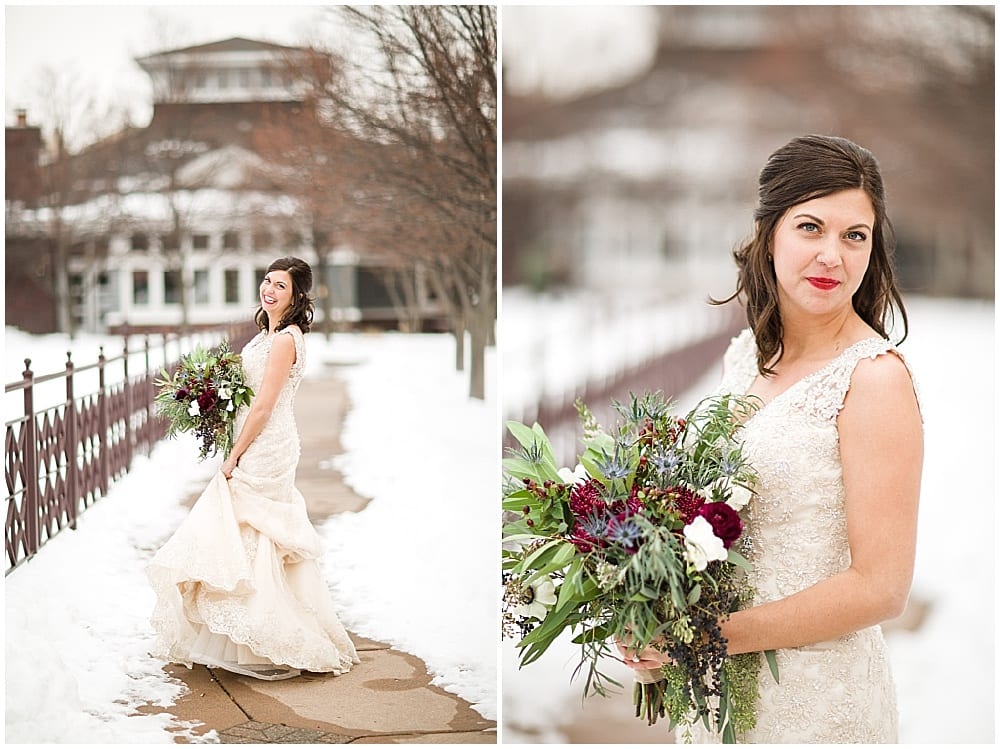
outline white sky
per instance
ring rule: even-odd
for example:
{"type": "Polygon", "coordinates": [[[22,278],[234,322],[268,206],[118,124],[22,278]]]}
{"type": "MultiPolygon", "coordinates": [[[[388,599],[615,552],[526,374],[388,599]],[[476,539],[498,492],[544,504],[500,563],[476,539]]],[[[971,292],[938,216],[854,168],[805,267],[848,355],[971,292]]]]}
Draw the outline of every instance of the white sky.
{"type": "Polygon", "coordinates": [[[16,108],[27,108],[29,124],[46,124],[48,105],[41,83],[43,67],[50,67],[66,80],[73,79],[74,102],[78,104],[91,95],[96,99],[92,112],[101,117],[111,105],[125,105],[132,114],[133,124],[146,124],[151,114],[151,92],[148,78],[132,58],[162,50],[241,36],[284,44],[305,43],[324,31],[329,35],[328,11],[316,3],[285,6],[217,4],[86,5],[80,4],[44,5],[34,4],[5,5],[5,124],[14,124],[16,108]]]}
{"type": "Polygon", "coordinates": [[[505,88],[514,94],[540,90],[551,96],[563,98],[626,81],[648,67],[657,48],[658,22],[655,8],[648,6],[519,6],[502,6],[502,48],[505,88]]]}
{"type": "MultiPolygon", "coordinates": [[[[50,125],[54,97],[43,83],[43,69],[51,68],[73,92],[70,97],[79,117],[97,121],[97,126],[112,130],[117,126],[108,110],[127,108],[134,124],[144,125],[151,115],[149,80],[132,58],[156,51],[241,36],[290,45],[335,35],[328,10],[317,2],[285,6],[245,5],[220,1],[212,5],[184,4],[5,4],[5,124],[14,124],[16,108],[26,108],[30,124],[50,125]],[[93,107],[83,104],[93,98],[93,107]]],[[[656,12],[649,7],[569,6],[507,6],[502,8],[502,35],[506,82],[511,91],[540,89],[551,95],[564,97],[627,79],[647,65],[656,49],[656,12]]]]}

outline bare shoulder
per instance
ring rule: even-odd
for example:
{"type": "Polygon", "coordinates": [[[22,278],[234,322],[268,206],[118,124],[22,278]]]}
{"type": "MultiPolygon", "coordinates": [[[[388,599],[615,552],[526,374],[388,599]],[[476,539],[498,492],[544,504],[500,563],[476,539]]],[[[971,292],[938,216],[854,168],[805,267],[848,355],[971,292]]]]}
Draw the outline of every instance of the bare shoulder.
{"type": "Polygon", "coordinates": [[[271,359],[284,362],[287,361],[289,365],[296,359],[296,350],[293,335],[281,333],[275,334],[271,344],[271,359]]]}
{"type": "Polygon", "coordinates": [[[910,371],[899,355],[891,351],[873,358],[866,358],[859,360],[853,372],[841,415],[841,421],[868,420],[874,417],[900,417],[915,416],[919,425],[919,409],[910,371]]]}

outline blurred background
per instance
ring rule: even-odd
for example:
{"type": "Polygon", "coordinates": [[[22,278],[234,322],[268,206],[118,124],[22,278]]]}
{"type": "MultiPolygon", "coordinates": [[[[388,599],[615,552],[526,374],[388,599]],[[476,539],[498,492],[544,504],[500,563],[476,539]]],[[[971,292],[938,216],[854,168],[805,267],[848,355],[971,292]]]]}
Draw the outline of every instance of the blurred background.
{"type": "MultiPolygon", "coordinates": [[[[732,249],[751,231],[758,173],[770,153],[797,135],[811,132],[844,136],[870,149],[880,162],[898,242],[896,268],[910,317],[911,335],[902,347],[921,387],[927,447],[916,576],[909,611],[887,627],[900,693],[903,741],[993,741],[993,586],[958,585],[946,570],[961,569],[940,554],[943,498],[960,465],[962,491],[987,518],[993,519],[993,426],[970,415],[993,412],[995,9],[979,6],[781,6],[507,7],[503,8],[502,383],[504,418],[545,425],[564,465],[576,462],[576,396],[596,406],[634,390],[658,387],[690,407],[717,382],[727,341],[747,323],[739,306],[709,307],[707,297],[726,298],[736,288],[732,249]],[[954,439],[956,413],[969,437],[954,439]],[[945,698],[954,684],[961,697],[945,698]]],[[[665,727],[647,729],[629,716],[630,700],[580,700],[582,684],[569,685],[576,649],[558,641],[546,656],[520,673],[512,642],[503,647],[504,741],[513,742],[665,741],[665,727]]],[[[962,558],[993,581],[993,546],[991,522],[962,558]]]]}
{"type": "Polygon", "coordinates": [[[314,266],[317,327],[324,332],[370,329],[455,333],[457,367],[469,363],[470,395],[482,399],[484,350],[493,343],[496,311],[496,11],[482,6],[249,6],[232,4],[204,7],[163,5],[6,7],[5,323],[32,334],[94,335],[200,329],[252,317],[263,272],[273,258],[298,255],[314,266]]]}

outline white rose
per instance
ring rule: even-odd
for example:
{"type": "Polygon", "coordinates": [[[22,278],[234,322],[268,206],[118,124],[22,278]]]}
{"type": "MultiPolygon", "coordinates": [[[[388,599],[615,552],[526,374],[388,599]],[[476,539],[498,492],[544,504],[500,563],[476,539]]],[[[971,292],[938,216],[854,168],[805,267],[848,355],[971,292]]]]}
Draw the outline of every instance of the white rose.
{"type": "Polygon", "coordinates": [[[221,386],[218,390],[218,395],[221,400],[228,400],[232,397],[232,393],[225,386],[221,386]]]}
{"type": "Polygon", "coordinates": [[[734,483],[731,488],[730,498],[725,502],[736,511],[742,510],[748,503],[752,495],[751,491],[744,486],[734,483]]]}
{"type": "Polygon", "coordinates": [[[188,410],[189,415],[194,416],[200,416],[200,408],[197,399],[193,399],[190,404],[188,410]]]}
{"type": "Polygon", "coordinates": [[[574,484],[585,483],[589,478],[585,468],[581,464],[577,464],[576,468],[571,471],[568,467],[560,468],[558,472],[559,477],[567,484],[574,484]]]}
{"type": "Polygon", "coordinates": [[[685,558],[693,564],[696,570],[701,571],[705,569],[709,561],[725,561],[729,556],[722,540],[715,535],[711,525],[704,517],[698,516],[691,523],[684,527],[683,532],[685,539],[685,558]]]}

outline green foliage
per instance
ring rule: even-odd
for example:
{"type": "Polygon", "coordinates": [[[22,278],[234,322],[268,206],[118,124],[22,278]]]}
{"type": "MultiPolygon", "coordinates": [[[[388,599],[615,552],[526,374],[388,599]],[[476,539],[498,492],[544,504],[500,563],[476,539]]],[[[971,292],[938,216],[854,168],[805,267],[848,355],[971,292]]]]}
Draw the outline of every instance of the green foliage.
{"type": "Polygon", "coordinates": [[[549,441],[540,425],[506,424],[519,446],[504,461],[503,509],[505,513],[503,564],[508,602],[533,581],[549,575],[559,587],[555,602],[541,619],[517,617],[511,609],[505,610],[505,624],[519,623],[521,667],[538,660],[561,632],[571,631],[582,652],[575,674],[585,673],[584,695],[607,693],[609,685],[621,686],[600,670],[601,659],[615,654],[611,641],[629,641],[637,652],[652,646],[683,657],[685,664],[664,669],[664,681],[635,690],[637,709],[650,722],[668,715],[672,724],[690,725],[693,720],[709,721],[709,681],[715,678],[722,692],[718,726],[728,737],[745,729],[756,698],[756,681],[750,693],[752,658],[725,658],[717,623],[752,599],[745,577],[750,563],[733,547],[724,562],[712,562],[700,571],[687,559],[683,530],[686,502],[727,502],[735,485],[753,487],[756,475],[743,458],[737,433],[756,406],[750,399],[722,395],[705,399],[683,418],[676,418],[660,393],[653,393],[612,404],[621,420],[610,430],[602,429],[585,403],[576,403],[582,426],[580,462],[589,480],[580,490],[560,478],[549,441]],[[582,491],[574,506],[584,515],[575,516],[570,506],[575,491],[582,491]],[[704,649],[705,637],[715,648],[704,649]]]}
{"type": "Polygon", "coordinates": [[[161,377],[153,384],[160,389],[154,399],[158,415],[167,420],[166,436],[171,438],[182,432],[195,432],[201,441],[200,456],[201,460],[220,451],[227,457],[232,448],[235,417],[240,408],[248,407],[255,393],[246,383],[241,357],[230,349],[228,341],[224,341],[215,349],[207,349],[199,345],[183,358],[172,376],[161,368],[161,377]],[[200,406],[194,414],[191,410],[196,401],[200,406]]]}

